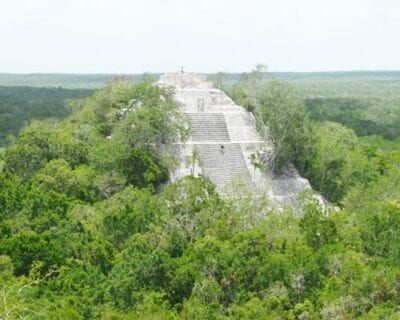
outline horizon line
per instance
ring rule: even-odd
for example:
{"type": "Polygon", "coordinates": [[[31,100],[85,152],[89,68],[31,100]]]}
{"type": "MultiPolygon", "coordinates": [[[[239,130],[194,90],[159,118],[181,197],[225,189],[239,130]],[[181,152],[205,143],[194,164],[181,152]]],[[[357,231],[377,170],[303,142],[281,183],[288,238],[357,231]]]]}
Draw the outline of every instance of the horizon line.
{"type": "MultiPolygon", "coordinates": [[[[174,72],[172,71],[161,71],[151,72],[147,71],[136,73],[114,72],[65,72],[61,71],[49,72],[1,72],[0,70],[0,75],[106,75],[132,75],[155,74],[180,73],[180,71],[178,70],[174,72]]],[[[350,69],[348,70],[329,70],[307,71],[289,71],[283,70],[265,71],[262,73],[339,73],[374,72],[378,73],[381,72],[400,72],[400,69],[350,69]]],[[[208,72],[190,71],[184,73],[215,74],[221,72],[227,74],[238,74],[247,72],[251,72],[251,69],[246,71],[220,71],[208,72]]]]}

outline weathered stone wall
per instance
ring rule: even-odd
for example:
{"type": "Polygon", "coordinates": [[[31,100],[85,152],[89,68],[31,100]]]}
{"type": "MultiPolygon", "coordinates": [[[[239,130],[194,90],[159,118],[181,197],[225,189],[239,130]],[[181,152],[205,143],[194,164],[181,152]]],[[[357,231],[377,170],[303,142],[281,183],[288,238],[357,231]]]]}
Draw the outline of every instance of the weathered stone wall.
{"type": "Polygon", "coordinates": [[[256,153],[272,153],[273,146],[267,137],[261,137],[256,130],[256,123],[253,115],[234,103],[223,91],[213,88],[204,75],[189,73],[174,73],[161,76],[158,85],[174,87],[176,99],[182,104],[183,110],[188,115],[192,122],[192,137],[187,142],[176,145],[177,154],[180,161],[180,165],[171,178],[173,181],[190,174],[208,176],[216,185],[219,192],[223,194],[228,192],[231,182],[237,179],[241,179],[245,187],[252,190],[253,194],[268,194],[271,201],[279,207],[296,202],[296,196],[300,191],[311,188],[309,182],[298,174],[294,167],[289,168],[281,176],[276,176],[267,168],[261,170],[254,166],[254,157],[256,153]],[[193,150],[199,153],[201,160],[193,164],[193,150]]]}

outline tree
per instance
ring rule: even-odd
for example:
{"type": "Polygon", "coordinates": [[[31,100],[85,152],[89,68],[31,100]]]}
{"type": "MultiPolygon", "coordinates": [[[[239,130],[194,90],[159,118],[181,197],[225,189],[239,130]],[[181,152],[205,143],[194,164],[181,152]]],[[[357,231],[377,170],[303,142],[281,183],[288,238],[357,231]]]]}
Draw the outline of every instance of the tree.
{"type": "Polygon", "coordinates": [[[184,241],[184,243],[191,242],[199,236],[203,235],[206,229],[223,213],[219,209],[223,204],[214,186],[209,180],[202,178],[196,178],[192,176],[188,176],[175,183],[170,185],[163,191],[162,196],[163,200],[168,204],[168,216],[164,228],[176,236],[179,235],[184,241]]]}
{"type": "Polygon", "coordinates": [[[209,76],[209,80],[210,79],[212,83],[214,88],[221,90],[225,90],[226,88],[226,75],[224,72],[220,71],[215,74],[209,76]]]}
{"type": "Polygon", "coordinates": [[[39,170],[35,176],[31,180],[32,188],[39,188],[44,191],[49,191],[51,190],[58,193],[63,193],[69,197],[88,202],[94,202],[98,197],[98,191],[95,182],[95,171],[87,165],[81,165],[73,170],[69,164],[63,159],[58,159],[56,160],[51,160],[43,169],[39,170]]]}
{"type": "Polygon", "coordinates": [[[132,236],[127,243],[125,248],[117,258],[116,264],[110,274],[108,284],[108,298],[112,301],[114,305],[123,310],[127,310],[144,301],[147,292],[155,292],[162,293],[168,286],[174,265],[165,251],[161,249],[157,235],[144,233],[132,236]]]}
{"type": "Polygon", "coordinates": [[[35,261],[41,261],[43,264],[41,271],[48,271],[51,266],[62,264],[65,258],[65,254],[60,246],[54,241],[44,236],[36,234],[35,232],[22,232],[2,241],[0,247],[0,251],[10,256],[13,264],[15,275],[28,275],[31,269],[32,265],[35,261]]]}
{"type": "Polygon", "coordinates": [[[321,125],[314,125],[315,141],[313,148],[313,153],[310,154],[309,166],[307,174],[311,181],[312,185],[331,201],[337,202],[343,197],[349,182],[344,175],[344,172],[349,172],[351,164],[350,161],[350,153],[356,148],[357,142],[357,137],[351,129],[348,129],[339,124],[330,122],[326,122],[321,125]]]}
{"type": "Polygon", "coordinates": [[[313,143],[311,125],[303,102],[295,93],[291,86],[275,79],[270,79],[264,89],[260,94],[260,108],[256,110],[260,115],[264,123],[267,127],[270,138],[274,146],[274,153],[271,160],[273,171],[278,172],[290,162],[293,162],[301,172],[303,172],[313,143]]]}
{"type": "Polygon", "coordinates": [[[27,187],[23,183],[20,177],[14,174],[4,173],[0,175],[0,222],[6,219],[14,218],[18,211],[22,209],[22,201],[26,195],[26,191],[27,187]]]}
{"type": "Polygon", "coordinates": [[[259,64],[250,72],[246,72],[241,75],[239,81],[232,86],[232,87],[228,89],[228,94],[238,105],[242,106],[248,110],[248,111],[253,112],[260,106],[259,95],[260,90],[264,79],[266,66],[259,64]]]}
{"type": "Polygon", "coordinates": [[[47,162],[53,158],[50,148],[50,141],[53,134],[54,136],[55,126],[45,122],[33,122],[30,126],[21,131],[19,138],[16,143],[7,148],[5,156],[5,165],[4,170],[8,172],[16,174],[26,179],[30,178],[35,172],[44,166],[47,162]]]}
{"type": "Polygon", "coordinates": [[[122,248],[126,240],[132,235],[136,233],[143,233],[150,229],[152,225],[160,221],[161,217],[161,211],[162,207],[158,201],[154,198],[149,190],[139,190],[130,186],[122,191],[113,195],[112,197],[98,204],[98,210],[102,217],[102,230],[106,238],[117,248],[122,248]]]}
{"type": "Polygon", "coordinates": [[[304,214],[299,224],[302,232],[304,233],[308,245],[315,250],[319,249],[320,247],[324,245],[333,243],[337,241],[337,229],[334,220],[330,216],[325,214],[322,210],[317,201],[309,201],[303,205],[302,210],[304,214]]]}

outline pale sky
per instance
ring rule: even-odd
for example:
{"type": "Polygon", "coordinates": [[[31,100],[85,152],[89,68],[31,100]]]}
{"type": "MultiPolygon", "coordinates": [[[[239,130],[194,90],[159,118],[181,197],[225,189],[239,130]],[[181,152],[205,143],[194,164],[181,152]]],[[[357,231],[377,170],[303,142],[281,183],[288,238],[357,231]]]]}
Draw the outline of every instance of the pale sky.
{"type": "Polygon", "coordinates": [[[0,0],[0,72],[20,73],[39,72],[88,73],[132,73],[177,71],[183,65],[187,71],[206,72],[224,71],[239,72],[251,69],[257,63],[267,64],[270,71],[323,71],[346,70],[400,70],[400,0],[81,0],[0,0]]]}

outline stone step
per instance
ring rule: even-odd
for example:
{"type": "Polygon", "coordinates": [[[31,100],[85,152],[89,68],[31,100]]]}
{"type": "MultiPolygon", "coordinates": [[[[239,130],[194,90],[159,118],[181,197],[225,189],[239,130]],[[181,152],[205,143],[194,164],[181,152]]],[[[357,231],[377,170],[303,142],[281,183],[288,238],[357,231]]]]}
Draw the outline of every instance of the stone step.
{"type": "Polygon", "coordinates": [[[181,165],[174,176],[175,180],[189,174],[203,174],[215,183],[218,191],[223,194],[231,193],[225,188],[233,180],[240,180],[256,193],[258,187],[269,194],[272,202],[282,208],[286,204],[296,203],[296,195],[302,190],[310,188],[308,181],[299,177],[296,170],[285,169],[285,174],[279,177],[274,176],[269,170],[266,174],[261,171],[257,172],[249,159],[253,150],[246,147],[267,143],[268,148],[273,149],[273,145],[269,138],[267,130],[260,135],[257,131],[254,117],[242,107],[238,106],[222,91],[213,88],[204,75],[180,73],[162,75],[158,83],[162,86],[174,86],[175,98],[182,104],[182,111],[187,113],[192,122],[192,140],[178,144],[177,157],[181,160],[181,165]],[[191,168],[186,165],[194,147],[198,147],[203,163],[191,168]]]}
{"type": "Polygon", "coordinates": [[[187,113],[188,116],[191,122],[191,140],[196,142],[207,141],[224,141],[229,142],[230,140],[228,131],[224,115],[221,113],[187,113]]]}
{"type": "Polygon", "coordinates": [[[199,149],[201,158],[203,162],[202,167],[205,176],[211,179],[215,184],[219,192],[223,192],[227,185],[234,180],[240,180],[247,188],[251,188],[251,179],[243,155],[240,144],[230,143],[224,144],[199,144],[197,145],[199,149]]]}

